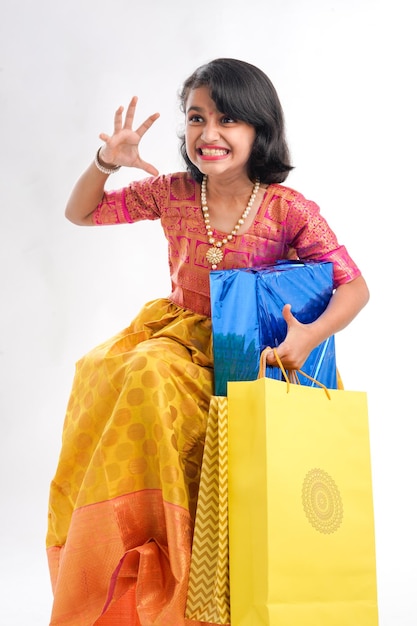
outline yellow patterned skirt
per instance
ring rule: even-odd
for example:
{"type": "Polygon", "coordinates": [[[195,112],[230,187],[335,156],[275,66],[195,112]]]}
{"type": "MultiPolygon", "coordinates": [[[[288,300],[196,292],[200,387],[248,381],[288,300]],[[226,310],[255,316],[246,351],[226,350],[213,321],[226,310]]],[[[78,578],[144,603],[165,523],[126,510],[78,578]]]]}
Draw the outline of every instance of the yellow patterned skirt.
{"type": "Polygon", "coordinates": [[[148,303],[128,328],[91,351],[77,363],[75,378],[64,425],[62,446],[57,469],[50,490],[47,548],[54,598],[50,625],[74,626],[190,626],[204,623],[184,619],[193,530],[208,412],[213,388],[213,363],[210,319],[178,307],[165,298],[148,303]]]}

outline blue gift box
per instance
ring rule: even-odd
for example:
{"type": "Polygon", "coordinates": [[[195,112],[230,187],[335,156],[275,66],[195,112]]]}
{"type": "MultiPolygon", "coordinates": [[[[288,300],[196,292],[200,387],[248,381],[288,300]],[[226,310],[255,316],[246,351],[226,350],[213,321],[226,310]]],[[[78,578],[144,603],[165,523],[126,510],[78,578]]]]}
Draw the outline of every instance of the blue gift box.
{"type": "MultiPolygon", "coordinates": [[[[291,310],[296,319],[303,323],[313,322],[325,310],[333,292],[333,265],[328,262],[280,261],[271,266],[210,271],[211,308],[213,332],[214,373],[215,395],[227,395],[227,381],[242,381],[255,380],[258,375],[260,355],[266,346],[278,346],[286,337],[287,325],[282,316],[282,309],[286,303],[292,304],[291,310]]],[[[329,388],[337,388],[337,380],[334,335],[312,351],[301,370],[329,388]]],[[[278,367],[267,367],[267,376],[278,379],[283,377],[278,367]]],[[[315,386],[314,382],[300,375],[300,384],[315,386]]]]}

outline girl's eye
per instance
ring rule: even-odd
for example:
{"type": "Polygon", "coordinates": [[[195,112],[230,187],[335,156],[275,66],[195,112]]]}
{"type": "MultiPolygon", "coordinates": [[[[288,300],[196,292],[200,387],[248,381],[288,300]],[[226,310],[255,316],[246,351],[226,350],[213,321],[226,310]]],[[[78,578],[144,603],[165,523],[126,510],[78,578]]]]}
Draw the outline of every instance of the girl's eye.
{"type": "Polygon", "coordinates": [[[188,120],[191,123],[199,123],[203,121],[203,118],[200,116],[196,114],[192,115],[191,115],[188,120]]]}
{"type": "Polygon", "coordinates": [[[224,116],[222,119],[222,123],[225,124],[235,123],[236,121],[235,119],[229,116],[224,116]]]}

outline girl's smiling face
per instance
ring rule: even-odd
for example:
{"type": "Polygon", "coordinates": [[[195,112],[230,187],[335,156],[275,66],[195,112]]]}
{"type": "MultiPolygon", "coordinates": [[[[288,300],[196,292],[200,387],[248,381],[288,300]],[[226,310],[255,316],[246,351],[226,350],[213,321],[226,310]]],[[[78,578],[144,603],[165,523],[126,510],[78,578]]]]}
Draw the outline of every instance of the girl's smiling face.
{"type": "Polygon", "coordinates": [[[236,176],[243,175],[247,178],[247,165],[256,135],[255,128],[249,124],[232,118],[225,113],[218,111],[215,103],[211,98],[209,89],[205,86],[190,90],[186,103],[186,120],[185,137],[187,154],[192,163],[204,174],[214,176],[223,174],[236,176]]]}

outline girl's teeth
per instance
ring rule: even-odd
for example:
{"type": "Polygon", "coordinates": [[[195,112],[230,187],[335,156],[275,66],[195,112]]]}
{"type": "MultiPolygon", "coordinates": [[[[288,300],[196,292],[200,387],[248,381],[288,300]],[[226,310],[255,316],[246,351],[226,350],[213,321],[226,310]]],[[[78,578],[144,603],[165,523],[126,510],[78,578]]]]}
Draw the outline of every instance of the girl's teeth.
{"type": "Polygon", "coordinates": [[[226,150],[214,149],[204,149],[203,148],[202,153],[204,156],[219,156],[227,154],[227,152],[226,150]]]}

